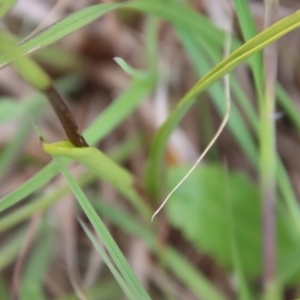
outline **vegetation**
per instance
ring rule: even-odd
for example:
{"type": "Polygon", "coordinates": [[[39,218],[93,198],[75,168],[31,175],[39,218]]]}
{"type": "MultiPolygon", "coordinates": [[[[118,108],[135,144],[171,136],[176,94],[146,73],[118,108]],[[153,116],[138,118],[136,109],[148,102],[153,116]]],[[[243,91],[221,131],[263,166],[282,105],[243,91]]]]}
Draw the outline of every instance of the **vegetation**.
{"type": "Polygon", "coordinates": [[[212,10],[207,1],[147,0],[124,1],[95,4],[87,0],[85,4],[58,1],[49,12],[47,8],[53,1],[39,1],[46,17],[34,13],[37,7],[27,0],[29,18],[24,17],[16,1],[0,0],[0,16],[4,25],[0,35],[0,65],[2,70],[0,111],[1,141],[0,163],[1,195],[0,299],[25,299],[205,299],[214,300],[237,299],[295,299],[299,297],[300,261],[300,212],[297,197],[297,142],[300,126],[297,104],[291,97],[299,94],[297,83],[297,47],[291,42],[300,23],[300,11],[286,10],[274,0],[258,5],[265,15],[254,15],[252,1],[236,0],[228,7],[216,3],[212,10]],[[220,13],[217,26],[214,22],[217,9],[220,13]],[[286,40],[284,46],[279,42],[280,37],[286,40]]]}

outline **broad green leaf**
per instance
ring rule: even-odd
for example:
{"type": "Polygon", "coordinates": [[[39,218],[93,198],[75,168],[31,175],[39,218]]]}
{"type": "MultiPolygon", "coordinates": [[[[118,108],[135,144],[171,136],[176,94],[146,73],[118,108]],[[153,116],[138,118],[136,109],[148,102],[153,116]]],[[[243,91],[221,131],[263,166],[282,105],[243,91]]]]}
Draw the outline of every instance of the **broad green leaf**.
{"type": "MultiPolygon", "coordinates": [[[[262,270],[262,210],[259,191],[256,185],[249,180],[246,176],[240,173],[229,173],[226,179],[224,175],[226,173],[219,165],[202,166],[194,172],[186,182],[176,192],[166,208],[168,218],[172,225],[181,230],[187,239],[191,242],[202,252],[207,253],[214,257],[222,266],[232,269],[233,267],[231,250],[230,249],[230,238],[228,222],[226,214],[228,196],[232,206],[232,215],[234,222],[234,229],[237,248],[239,251],[241,263],[246,276],[254,278],[260,275],[262,270]]],[[[292,252],[297,243],[292,227],[285,210],[278,210],[277,229],[277,237],[278,261],[280,262],[284,260],[288,254],[292,252]]],[[[189,167],[177,167],[170,170],[169,186],[173,186],[187,171],[189,167]]]]}

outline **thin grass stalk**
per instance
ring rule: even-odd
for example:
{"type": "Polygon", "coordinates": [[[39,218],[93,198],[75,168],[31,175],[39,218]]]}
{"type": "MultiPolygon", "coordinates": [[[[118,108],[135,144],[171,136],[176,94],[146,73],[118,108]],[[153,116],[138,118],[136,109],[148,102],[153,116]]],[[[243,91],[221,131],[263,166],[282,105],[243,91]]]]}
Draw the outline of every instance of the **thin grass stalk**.
{"type": "MultiPolygon", "coordinates": [[[[268,294],[270,284],[274,283],[276,279],[276,238],[275,225],[276,173],[276,147],[275,110],[275,92],[277,68],[277,48],[276,44],[272,44],[264,49],[263,55],[265,74],[264,99],[260,104],[260,122],[261,126],[260,135],[260,180],[263,205],[263,281],[265,294],[268,294]]],[[[277,16],[278,4],[276,0],[264,0],[265,7],[264,26],[266,28],[276,22],[277,16]]]]}

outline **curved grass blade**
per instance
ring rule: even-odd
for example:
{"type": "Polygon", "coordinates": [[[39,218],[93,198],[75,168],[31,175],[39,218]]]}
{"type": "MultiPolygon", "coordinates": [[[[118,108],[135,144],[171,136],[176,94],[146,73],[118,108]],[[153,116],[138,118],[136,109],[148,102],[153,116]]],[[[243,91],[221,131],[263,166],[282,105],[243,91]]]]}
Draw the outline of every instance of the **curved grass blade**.
{"type": "MultiPolygon", "coordinates": [[[[192,63],[197,72],[198,76],[201,77],[211,70],[212,64],[218,62],[221,58],[221,53],[216,49],[208,44],[202,43],[202,46],[197,40],[197,36],[185,30],[177,28],[176,31],[182,43],[190,57],[192,63]],[[209,63],[210,59],[214,63],[209,63]],[[207,57],[204,53],[205,51],[208,56],[207,57]]],[[[230,117],[227,124],[228,128],[231,130],[234,137],[239,143],[243,150],[248,156],[252,164],[257,164],[257,151],[253,140],[249,131],[243,121],[243,119],[238,110],[234,102],[232,102],[230,113],[230,117]]],[[[210,94],[215,105],[222,116],[225,112],[225,101],[224,92],[221,82],[216,82],[213,87],[208,89],[208,93],[210,94]]],[[[243,92],[234,78],[231,78],[230,83],[234,94],[235,91],[240,93],[236,95],[236,99],[242,97],[246,98],[243,92]]],[[[255,113],[249,102],[247,102],[251,109],[250,113],[253,112],[251,116],[255,120],[251,124],[255,123],[257,120],[255,113]]],[[[247,98],[245,101],[249,101],[247,98]]]]}
{"type": "Polygon", "coordinates": [[[155,197],[158,197],[162,190],[162,181],[164,154],[168,139],[172,131],[177,125],[190,107],[195,103],[197,95],[207,88],[242,62],[269,44],[273,42],[300,25],[300,11],[298,11],[293,14],[283,19],[259,34],[240,47],[214,68],[205,76],[200,80],[193,87],[178,104],[167,120],[159,130],[155,136],[151,147],[147,173],[147,183],[149,192],[155,197]]]}
{"type": "Polygon", "coordinates": [[[97,149],[92,147],[80,148],[75,147],[68,141],[59,142],[51,144],[43,143],[43,148],[45,152],[55,157],[60,156],[74,160],[86,166],[91,171],[102,179],[109,183],[130,201],[131,204],[142,214],[144,218],[149,219],[151,213],[149,208],[141,198],[135,188],[134,179],[129,172],[118,165],[107,156],[97,149]]]}

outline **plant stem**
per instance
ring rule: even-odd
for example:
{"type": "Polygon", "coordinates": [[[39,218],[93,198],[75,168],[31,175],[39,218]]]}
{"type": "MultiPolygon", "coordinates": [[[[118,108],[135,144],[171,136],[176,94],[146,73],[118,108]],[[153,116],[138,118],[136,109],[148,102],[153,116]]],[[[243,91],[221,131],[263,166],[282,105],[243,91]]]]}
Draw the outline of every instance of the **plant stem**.
{"type": "MultiPolygon", "coordinates": [[[[275,214],[275,204],[276,194],[275,190],[276,174],[276,143],[275,112],[275,92],[277,69],[277,46],[274,44],[265,48],[264,53],[265,81],[265,94],[264,100],[261,104],[261,136],[260,134],[261,156],[261,185],[263,201],[263,246],[264,268],[263,279],[265,292],[267,295],[270,284],[274,282],[276,278],[276,243],[275,214]]],[[[277,9],[278,5],[277,0],[265,0],[265,29],[277,21],[277,9]]]]}
{"type": "Polygon", "coordinates": [[[89,146],[85,140],[76,123],[75,119],[63,98],[54,87],[55,86],[51,85],[44,90],[43,91],[47,96],[51,104],[65,131],[68,138],[74,146],[79,147],[87,147],[89,146]]]}

